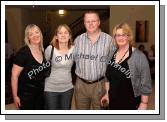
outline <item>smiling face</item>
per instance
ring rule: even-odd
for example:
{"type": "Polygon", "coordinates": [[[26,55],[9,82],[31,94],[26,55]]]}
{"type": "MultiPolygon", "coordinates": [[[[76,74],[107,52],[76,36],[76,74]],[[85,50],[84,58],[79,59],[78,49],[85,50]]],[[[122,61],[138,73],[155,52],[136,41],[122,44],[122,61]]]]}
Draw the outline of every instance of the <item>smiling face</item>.
{"type": "Polygon", "coordinates": [[[129,44],[129,38],[127,34],[122,30],[124,29],[119,28],[121,29],[118,29],[116,30],[115,39],[118,46],[124,46],[129,44]]]}
{"type": "Polygon", "coordinates": [[[133,34],[132,30],[128,24],[126,23],[122,23],[117,25],[116,25],[113,30],[113,36],[116,43],[116,46],[124,46],[129,45],[135,47],[135,43],[133,39],[133,34]]]}
{"type": "Polygon", "coordinates": [[[40,30],[36,27],[32,27],[34,28],[30,28],[28,32],[28,37],[30,45],[31,44],[40,44],[41,38],[41,34],[40,30]]]}
{"type": "Polygon", "coordinates": [[[70,34],[67,29],[63,26],[59,28],[56,35],[57,38],[60,43],[68,43],[68,42],[70,38],[70,34]]]}
{"type": "Polygon", "coordinates": [[[96,32],[99,28],[100,24],[100,21],[98,15],[95,13],[86,13],[84,17],[84,24],[86,29],[88,33],[92,33],[96,32]]]}

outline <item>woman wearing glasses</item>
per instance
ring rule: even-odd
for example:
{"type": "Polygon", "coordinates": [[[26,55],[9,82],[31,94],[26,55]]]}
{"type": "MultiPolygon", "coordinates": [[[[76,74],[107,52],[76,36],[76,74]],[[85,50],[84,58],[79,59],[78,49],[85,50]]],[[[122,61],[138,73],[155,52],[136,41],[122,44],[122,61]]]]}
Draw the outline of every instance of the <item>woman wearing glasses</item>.
{"type": "Polygon", "coordinates": [[[101,102],[102,106],[105,100],[109,104],[109,108],[112,110],[133,110],[137,109],[139,110],[143,110],[147,109],[148,100],[149,96],[151,93],[152,89],[150,73],[149,65],[146,56],[140,51],[136,48],[134,46],[133,35],[131,29],[128,24],[124,23],[122,24],[116,25],[113,31],[113,35],[117,48],[117,49],[114,54],[110,61],[108,61],[108,64],[106,72],[106,76],[110,84],[109,87],[109,92],[104,95],[101,100],[101,102]]]}

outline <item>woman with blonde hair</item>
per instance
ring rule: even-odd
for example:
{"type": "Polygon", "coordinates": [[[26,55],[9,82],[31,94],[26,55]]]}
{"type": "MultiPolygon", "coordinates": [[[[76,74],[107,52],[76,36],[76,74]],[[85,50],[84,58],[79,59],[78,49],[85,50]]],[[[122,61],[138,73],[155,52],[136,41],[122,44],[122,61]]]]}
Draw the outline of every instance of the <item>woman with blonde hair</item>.
{"type": "Polygon", "coordinates": [[[45,56],[47,60],[49,60],[51,55],[52,50],[53,48],[53,55],[51,61],[51,73],[49,77],[45,80],[45,105],[45,109],[60,110],[67,110],[71,109],[71,104],[73,92],[73,86],[72,81],[71,70],[73,63],[72,53],[74,47],[72,43],[72,33],[69,27],[65,24],[58,26],[55,32],[55,34],[51,42],[51,46],[50,44],[45,51],[45,56]]]}
{"type": "Polygon", "coordinates": [[[45,75],[44,75],[48,68],[46,67],[48,66],[43,53],[43,37],[40,29],[37,25],[33,24],[30,24],[26,27],[25,32],[25,46],[20,49],[16,54],[14,59],[14,63],[12,69],[12,78],[11,76],[12,81],[11,81],[13,97],[15,105],[17,109],[30,110],[34,110],[38,109],[39,110],[44,109],[44,83],[45,75]]]}
{"type": "Polygon", "coordinates": [[[133,110],[137,109],[139,110],[143,110],[147,109],[148,100],[149,96],[151,93],[152,89],[150,71],[148,62],[146,56],[140,51],[136,48],[134,46],[133,34],[131,29],[129,25],[125,23],[123,23],[115,26],[113,31],[113,35],[117,48],[107,67],[106,74],[106,76],[110,84],[109,88],[109,92],[104,96],[103,96],[101,100],[101,105],[105,101],[110,104],[109,105],[110,110],[133,110]]]}

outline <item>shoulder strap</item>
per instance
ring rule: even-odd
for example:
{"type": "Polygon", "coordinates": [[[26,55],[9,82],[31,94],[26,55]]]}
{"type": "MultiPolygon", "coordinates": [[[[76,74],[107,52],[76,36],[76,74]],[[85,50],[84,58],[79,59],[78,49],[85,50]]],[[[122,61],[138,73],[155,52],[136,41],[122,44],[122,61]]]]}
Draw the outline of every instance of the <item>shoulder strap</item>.
{"type": "Polygon", "coordinates": [[[54,46],[52,45],[51,44],[52,48],[50,58],[49,62],[50,61],[51,62],[53,55],[54,46]]]}

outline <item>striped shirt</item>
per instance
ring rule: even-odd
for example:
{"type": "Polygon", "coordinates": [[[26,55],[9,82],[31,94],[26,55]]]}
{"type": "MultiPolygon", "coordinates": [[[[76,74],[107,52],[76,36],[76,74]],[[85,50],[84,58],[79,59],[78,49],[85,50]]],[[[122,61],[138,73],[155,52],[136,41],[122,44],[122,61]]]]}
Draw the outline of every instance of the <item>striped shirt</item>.
{"type": "Polygon", "coordinates": [[[101,60],[103,57],[107,57],[111,58],[111,57],[113,54],[115,47],[111,36],[103,32],[100,32],[100,35],[97,41],[93,44],[92,43],[88,37],[88,33],[84,33],[79,36],[75,39],[75,47],[73,53],[76,64],[76,70],[75,72],[77,76],[86,80],[92,80],[90,81],[96,80],[105,75],[106,67],[107,63],[101,60]]]}

